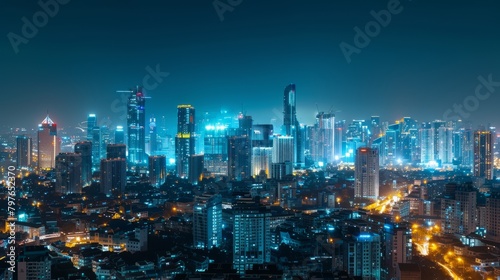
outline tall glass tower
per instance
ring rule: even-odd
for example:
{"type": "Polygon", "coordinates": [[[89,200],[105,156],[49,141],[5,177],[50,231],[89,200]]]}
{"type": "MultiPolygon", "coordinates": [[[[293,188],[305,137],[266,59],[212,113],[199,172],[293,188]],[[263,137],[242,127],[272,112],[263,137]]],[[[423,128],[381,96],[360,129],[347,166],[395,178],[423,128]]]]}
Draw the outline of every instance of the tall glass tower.
{"type": "Polygon", "coordinates": [[[60,150],[60,145],[57,138],[57,125],[52,121],[48,115],[38,126],[38,140],[37,144],[38,154],[38,170],[46,169],[55,167],[55,159],[60,150]]]}
{"type": "Polygon", "coordinates": [[[176,165],[177,175],[182,178],[188,178],[189,174],[189,161],[190,157],[194,154],[195,142],[195,108],[190,105],[180,105],[177,107],[178,111],[177,134],[175,140],[175,147],[176,165]]]}
{"type": "Polygon", "coordinates": [[[128,144],[128,160],[133,165],[142,165],[147,163],[147,159],[145,151],[145,98],[146,100],[145,93],[142,87],[138,86],[131,92],[128,100],[127,109],[128,144]]]}
{"type": "Polygon", "coordinates": [[[294,160],[294,164],[298,165],[302,165],[304,162],[304,149],[302,141],[303,140],[301,128],[296,116],[296,89],[295,84],[290,84],[285,88],[283,97],[284,103],[284,108],[283,129],[282,133],[285,135],[290,136],[294,138],[294,146],[296,150],[294,160]]]}

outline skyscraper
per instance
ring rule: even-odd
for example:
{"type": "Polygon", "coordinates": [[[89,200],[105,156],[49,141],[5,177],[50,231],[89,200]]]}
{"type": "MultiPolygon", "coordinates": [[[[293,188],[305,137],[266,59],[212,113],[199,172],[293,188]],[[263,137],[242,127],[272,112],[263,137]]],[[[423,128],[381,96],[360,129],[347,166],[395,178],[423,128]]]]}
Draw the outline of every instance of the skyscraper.
{"type": "Polygon", "coordinates": [[[152,186],[159,187],[165,183],[167,173],[166,170],[166,157],[164,156],[149,156],[149,173],[150,183],[152,186]]]}
{"type": "Polygon", "coordinates": [[[205,125],[204,142],[204,168],[214,176],[228,176],[228,146],[227,127],[223,125],[205,125]]]}
{"type": "Polygon", "coordinates": [[[145,132],[146,128],[145,115],[145,103],[146,97],[143,87],[137,86],[130,94],[127,105],[127,116],[128,138],[128,160],[133,166],[146,164],[145,141],[145,132]]]}
{"type": "Polygon", "coordinates": [[[295,157],[295,142],[292,136],[284,136],[276,135],[273,140],[273,147],[272,162],[275,163],[293,162],[293,160],[295,157]]]}
{"type": "Polygon", "coordinates": [[[355,197],[369,198],[376,199],[379,195],[379,159],[378,150],[364,147],[357,149],[355,161],[355,197]]]}
{"type": "Polygon", "coordinates": [[[220,247],[222,244],[222,199],[220,194],[212,195],[205,194],[200,196],[196,196],[193,211],[193,229],[194,247],[202,249],[210,249],[214,247],[220,247]]]}
{"type": "Polygon", "coordinates": [[[420,145],[421,153],[420,151],[421,163],[424,164],[424,165],[434,161],[434,131],[430,123],[422,123],[420,129],[420,145]]]}
{"type": "Polygon", "coordinates": [[[109,196],[113,195],[115,196],[123,194],[125,190],[126,182],[126,160],[121,158],[117,158],[113,159],[102,159],[100,168],[101,172],[100,174],[101,192],[109,196]]]}
{"type": "Polygon", "coordinates": [[[325,164],[329,163],[333,163],[335,159],[335,145],[334,141],[335,133],[335,118],[334,114],[329,113],[319,112],[316,116],[316,123],[313,129],[313,136],[311,140],[310,147],[312,159],[317,163],[321,162],[325,164]]]}
{"type": "Polygon", "coordinates": [[[106,158],[109,159],[121,158],[126,160],[126,145],[124,144],[108,144],[106,148],[106,158]]]}
{"type": "Polygon", "coordinates": [[[252,126],[252,147],[272,147],[273,128],[273,124],[257,124],[252,126]]]}
{"type": "Polygon", "coordinates": [[[83,141],[85,142],[80,142],[75,144],[74,148],[74,152],[81,155],[82,162],[81,164],[82,168],[81,174],[82,172],[82,180],[83,186],[90,184],[92,180],[92,143],[89,141],[83,141]]]}
{"type": "Polygon", "coordinates": [[[303,142],[300,124],[296,116],[296,88],[295,84],[289,84],[284,91],[284,99],[283,97],[284,105],[283,134],[289,136],[293,137],[294,141],[294,148],[295,150],[293,163],[301,166],[304,162],[304,151],[303,142]]]}
{"type": "Polygon", "coordinates": [[[251,176],[251,152],[250,148],[251,144],[250,138],[246,135],[244,136],[233,136],[229,138],[228,143],[228,176],[230,180],[243,180],[251,176]]]}
{"type": "Polygon", "coordinates": [[[358,235],[345,237],[344,244],[345,248],[343,251],[344,263],[343,261],[344,268],[348,273],[349,275],[361,277],[361,279],[380,279],[381,258],[380,253],[381,248],[380,243],[380,237],[378,234],[363,232],[358,235]]]}
{"type": "Polygon", "coordinates": [[[117,126],[115,130],[115,138],[114,143],[117,144],[125,144],[125,136],[123,126],[117,126]]]}
{"type": "Polygon", "coordinates": [[[203,178],[204,164],[204,155],[202,154],[195,154],[190,156],[189,163],[189,170],[188,175],[189,173],[188,179],[191,184],[195,185],[199,183],[203,178]]]}
{"type": "Polygon", "coordinates": [[[190,105],[180,105],[176,108],[178,109],[177,134],[175,140],[175,147],[176,165],[177,175],[182,178],[188,178],[189,174],[189,163],[190,157],[194,154],[195,144],[195,108],[190,105]]]}
{"type": "Polygon", "coordinates": [[[490,131],[479,130],[474,132],[474,176],[479,177],[483,177],[489,180],[493,180],[493,133],[490,131]]]}
{"type": "Polygon", "coordinates": [[[50,168],[55,168],[55,159],[60,150],[59,140],[57,137],[57,125],[47,116],[38,127],[38,171],[45,169],[50,168]]]}
{"type": "Polygon", "coordinates": [[[254,264],[261,264],[270,262],[271,254],[270,247],[271,243],[270,220],[271,214],[270,209],[257,203],[250,198],[241,198],[233,207],[234,222],[233,241],[233,268],[242,274],[248,269],[251,269],[254,264]]]}
{"type": "Polygon", "coordinates": [[[156,154],[158,150],[157,128],[156,119],[154,116],[152,116],[149,121],[148,131],[149,147],[149,155],[156,155],[156,154]]]}
{"type": "Polygon", "coordinates": [[[92,141],[93,137],[92,134],[93,128],[97,126],[97,119],[95,114],[89,114],[87,120],[87,139],[88,141],[92,141]]]}
{"type": "Polygon", "coordinates": [[[56,192],[63,194],[78,193],[82,193],[82,158],[80,154],[74,153],[61,153],[56,156],[56,192]]]}
{"type": "Polygon", "coordinates": [[[101,146],[101,130],[98,126],[94,126],[92,130],[92,136],[91,140],[92,144],[92,158],[93,168],[98,169],[100,162],[101,157],[102,159],[101,151],[102,153],[101,146]]]}
{"type": "Polygon", "coordinates": [[[16,161],[18,169],[23,168],[27,168],[31,167],[32,159],[32,139],[26,136],[18,136],[16,139],[16,161]]]}
{"type": "Polygon", "coordinates": [[[263,171],[268,179],[271,175],[272,154],[272,150],[274,150],[270,147],[253,147],[252,150],[252,158],[251,162],[252,170],[252,176],[259,176],[263,171]]]}

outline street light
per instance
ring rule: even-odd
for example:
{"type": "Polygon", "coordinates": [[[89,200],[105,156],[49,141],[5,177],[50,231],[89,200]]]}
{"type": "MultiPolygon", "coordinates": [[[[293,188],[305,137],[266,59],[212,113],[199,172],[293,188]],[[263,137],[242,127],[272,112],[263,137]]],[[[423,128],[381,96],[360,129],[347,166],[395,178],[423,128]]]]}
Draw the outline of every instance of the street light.
{"type": "Polygon", "coordinates": [[[459,258],[458,256],[457,261],[462,264],[462,270],[461,275],[463,278],[464,270],[464,261],[460,256],[459,258]]]}

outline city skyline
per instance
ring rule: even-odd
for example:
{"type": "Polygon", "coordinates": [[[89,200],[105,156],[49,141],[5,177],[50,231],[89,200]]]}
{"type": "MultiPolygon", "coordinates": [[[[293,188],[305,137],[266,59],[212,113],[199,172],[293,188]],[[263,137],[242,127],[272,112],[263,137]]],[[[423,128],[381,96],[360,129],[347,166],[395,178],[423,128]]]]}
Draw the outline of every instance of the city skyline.
{"type": "MultiPolygon", "coordinates": [[[[116,90],[144,85],[153,101],[146,116],[165,116],[171,133],[175,126],[175,105],[191,104],[201,112],[230,108],[252,115],[256,123],[280,123],[282,107],[281,94],[285,85],[292,83],[297,85],[297,119],[306,124],[312,124],[318,111],[335,111],[337,119],[358,119],[361,112],[393,120],[408,116],[423,121],[443,119],[449,109],[449,117],[464,116],[463,120],[479,124],[498,126],[498,116],[494,106],[500,73],[497,67],[500,58],[494,47],[499,38],[493,31],[499,22],[493,13],[496,3],[488,1],[470,7],[458,2],[451,8],[444,4],[401,1],[398,14],[392,14],[390,22],[371,38],[369,44],[346,58],[340,45],[344,43],[357,48],[355,27],[362,29],[387,7],[388,3],[355,3],[318,1],[314,3],[293,2],[288,4],[243,1],[230,12],[225,12],[222,21],[212,3],[182,3],[142,4],[95,6],[70,1],[59,5],[57,13],[26,43],[18,44],[16,53],[8,36],[0,43],[2,64],[0,72],[5,79],[4,85],[12,103],[36,109],[14,118],[17,112],[12,105],[0,113],[15,127],[34,127],[40,115],[48,110],[59,125],[65,127],[76,125],[89,113],[94,113],[118,125],[127,125],[122,117],[126,110],[126,104],[116,90]],[[122,17],[133,16],[137,9],[150,17],[146,20],[116,26],[122,17]],[[86,16],[96,19],[82,24],[86,16]],[[465,106],[461,114],[455,104],[465,106]]],[[[4,34],[22,34],[23,16],[30,20],[42,8],[34,3],[25,7],[9,2],[7,22],[0,27],[4,34]]]]}

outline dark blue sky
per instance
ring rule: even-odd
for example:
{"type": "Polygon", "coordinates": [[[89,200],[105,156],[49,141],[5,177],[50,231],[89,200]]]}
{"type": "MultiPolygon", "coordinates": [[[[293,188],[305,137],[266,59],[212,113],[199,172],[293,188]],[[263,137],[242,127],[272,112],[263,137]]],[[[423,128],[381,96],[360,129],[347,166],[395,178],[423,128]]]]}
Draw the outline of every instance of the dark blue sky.
{"type": "MultiPolygon", "coordinates": [[[[41,8],[36,1],[5,0],[1,12],[0,69],[3,103],[0,117],[8,122],[1,124],[32,128],[43,119],[46,111],[62,126],[70,126],[85,119],[89,112],[97,113],[99,118],[108,117],[117,125],[122,112],[116,109],[123,104],[114,90],[127,89],[141,83],[148,72],[144,68],[160,66],[161,71],[171,73],[158,87],[147,92],[153,98],[148,102],[147,114],[166,115],[169,125],[175,122],[177,104],[188,103],[196,106],[198,113],[228,108],[236,112],[243,109],[259,123],[270,123],[272,118],[279,118],[276,124],[281,122],[283,88],[291,81],[297,85],[298,116],[302,123],[313,124],[317,103],[321,111],[334,106],[338,119],[368,118],[376,114],[389,121],[409,115],[423,122],[439,118],[456,103],[461,105],[468,96],[473,95],[480,75],[500,81],[500,16],[500,3],[496,1],[401,1],[402,11],[391,18],[391,22],[358,54],[353,54],[351,64],[347,62],[339,47],[341,41],[354,45],[354,27],[364,28],[373,18],[369,11],[385,9],[390,1],[366,1],[352,0],[330,1],[293,1],[243,0],[233,11],[224,13],[224,21],[220,20],[211,0],[153,1],[121,1],[73,0],[60,7],[59,12],[15,53],[8,37],[9,31],[22,36],[22,16],[31,19],[41,8]]],[[[500,86],[471,112],[467,119],[476,123],[490,122],[499,126],[500,86]]]]}

